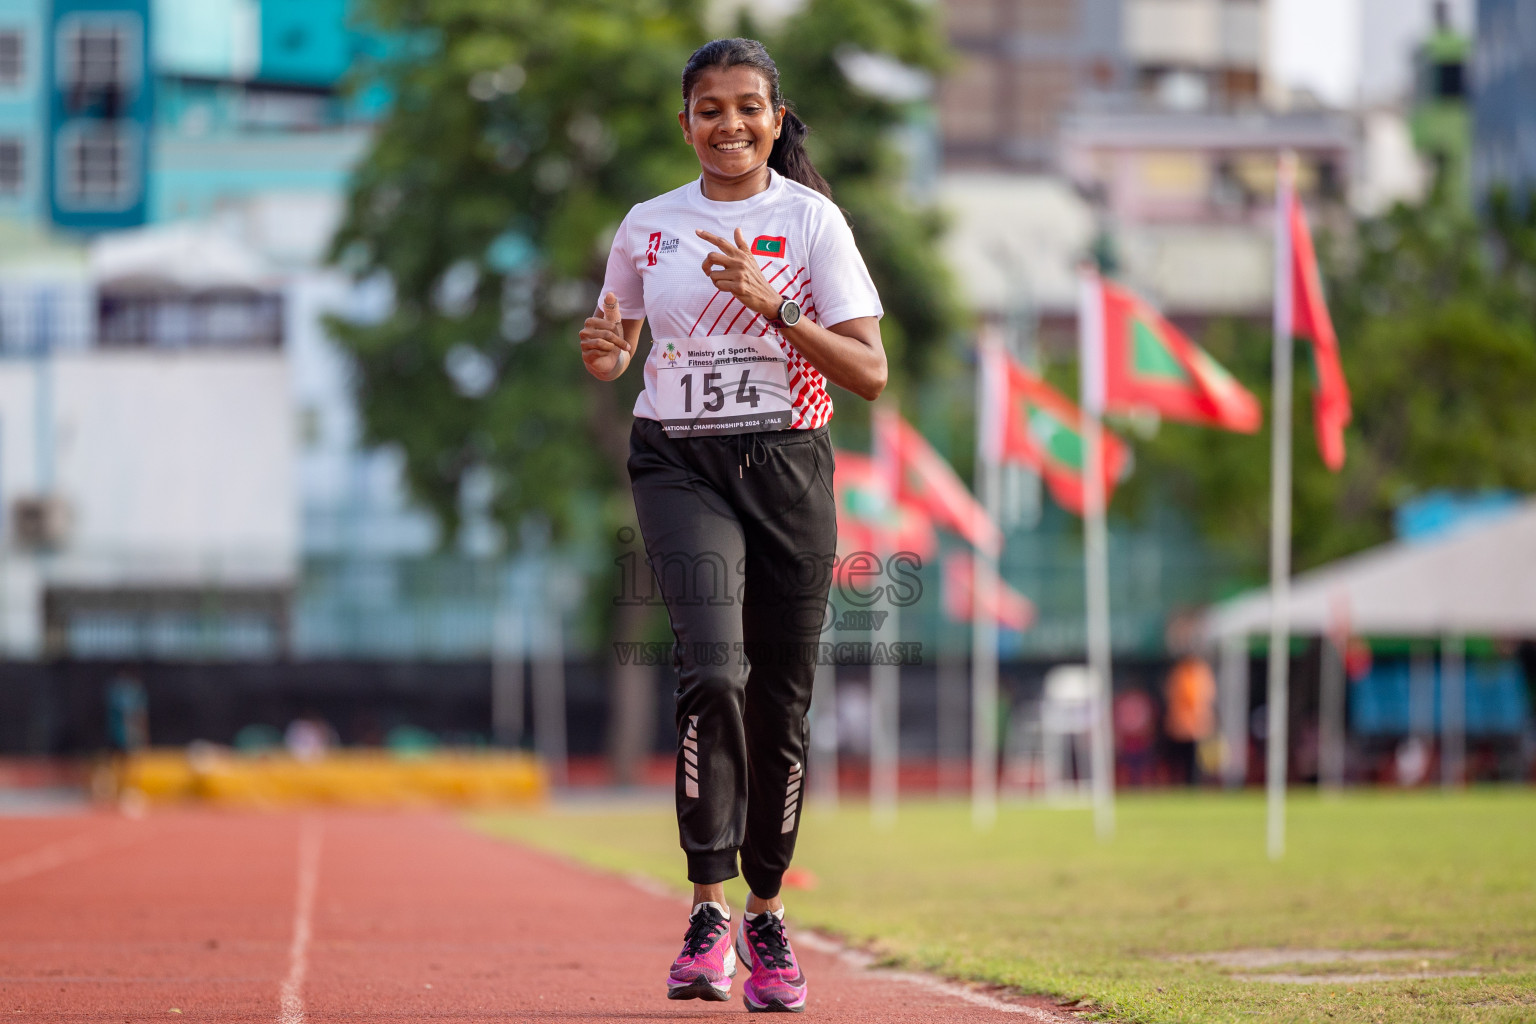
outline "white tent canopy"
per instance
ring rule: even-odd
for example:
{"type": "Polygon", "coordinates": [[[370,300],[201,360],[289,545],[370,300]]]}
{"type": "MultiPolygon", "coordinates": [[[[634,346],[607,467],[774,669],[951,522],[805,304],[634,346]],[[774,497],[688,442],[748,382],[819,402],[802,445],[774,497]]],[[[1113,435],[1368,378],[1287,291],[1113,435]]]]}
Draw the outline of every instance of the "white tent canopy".
{"type": "MultiPolygon", "coordinates": [[[[1473,635],[1536,638],[1536,499],[1499,518],[1468,525],[1445,536],[1414,542],[1395,541],[1293,577],[1289,602],[1290,633],[1320,635],[1344,617],[1355,635],[1443,637],[1473,635]]],[[[1206,616],[1203,632],[1208,639],[1268,633],[1271,610],[1269,591],[1254,591],[1215,606],[1206,616]]]]}

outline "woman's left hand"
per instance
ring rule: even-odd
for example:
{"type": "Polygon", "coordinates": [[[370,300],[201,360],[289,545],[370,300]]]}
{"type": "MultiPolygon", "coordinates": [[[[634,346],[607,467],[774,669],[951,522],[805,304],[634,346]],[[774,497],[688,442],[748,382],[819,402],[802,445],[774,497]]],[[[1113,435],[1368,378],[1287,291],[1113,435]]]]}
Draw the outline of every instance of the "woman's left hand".
{"type": "Polygon", "coordinates": [[[719,290],[733,295],[747,308],[767,319],[777,317],[783,297],[769,284],[751,253],[744,232],[738,227],[735,231],[735,243],[703,230],[697,230],[695,234],[717,247],[717,251],[710,252],[703,261],[702,268],[719,290]]]}

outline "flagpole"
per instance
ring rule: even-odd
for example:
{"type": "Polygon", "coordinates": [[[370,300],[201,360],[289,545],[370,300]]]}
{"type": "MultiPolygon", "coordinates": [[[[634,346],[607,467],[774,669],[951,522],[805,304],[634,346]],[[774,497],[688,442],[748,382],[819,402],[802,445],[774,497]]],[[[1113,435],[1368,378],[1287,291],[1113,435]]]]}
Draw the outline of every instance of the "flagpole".
{"type": "MultiPolygon", "coordinates": [[[[995,617],[980,611],[995,604],[997,558],[981,544],[972,545],[973,564],[971,604],[972,642],[972,825],[979,831],[991,830],[997,818],[997,759],[998,626],[995,617]]],[[[992,521],[996,521],[1001,488],[1002,409],[998,405],[996,370],[1000,342],[990,331],[984,331],[978,342],[976,376],[976,484],[982,506],[992,521]]]]}
{"type": "Polygon", "coordinates": [[[1100,840],[1114,835],[1114,766],[1111,724],[1112,674],[1108,587],[1106,507],[1101,419],[1104,402],[1104,377],[1102,331],[1102,310],[1096,273],[1085,269],[1080,278],[1079,326],[1080,394],[1083,409],[1085,528],[1085,574],[1088,663],[1094,686],[1093,716],[1091,730],[1092,785],[1095,827],[1100,840]]]}
{"type": "MultiPolygon", "coordinates": [[[[876,658],[870,669],[871,688],[870,809],[873,823],[880,828],[892,828],[897,816],[899,751],[899,705],[900,667],[889,657],[883,660],[876,658]]],[[[898,472],[904,472],[892,444],[892,430],[877,427],[874,432],[874,453],[878,474],[888,491],[887,500],[894,502],[899,497],[898,472]]],[[[888,614],[882,626],[888,625],[887,635],[893,641],[899,640],[900,619],[898,606],[892,597],[891,586],[884,587],[888,614]]],[[[888,530],[878,532],[878,554],[881,559],[882,579],[888,580],[894,545],[888,530]]],[[[887,418],[896,414],[882,409],[876,416],[887,418]]],[[[879,638],[871,634],[872,650],[879,638]]]]}
{"type": "MultiPolygon", "coordinates": [[[[836,807],[839,799],[839,776],[838,753],[839,726],[837,700],[837,672],[835,660],[828,654],[824,656],[819,649],[813,684],[813,695],[811,709],[811,764],[810,783],[819,799],[830,807],[836,807]]],[[[826,642],[824,649],[829,652],[837,646],[835,624],[825,631],[826,642]]]]}
{"type": "MultiPolygon", "coordinates": [[[[880,828],[890,828],[896,823],[898,802],[900,666],[889,657],[883,660],[879,659],[871,666],[872,724],[870,799],[873,824],[880,828]]],[[[887,636],[893,641],[899,640],[899,606],[890,598],[888,587],[886,605],[889,613],[883,625],[888,626],[887,636]]],[[[889,565],[890,553],[887,547],[883,564],[889,565]]]]}
{"type": "Polygon", "coordinates": [[[1348,606],[1343,598],[1336,598],[1331,604],[1330,621],[1321,642],[1319,719],[1318,786],[1321,792],[1336,794],[1343,788],[1346,772],[1346,663],[1349,633],[1348,606]]]}
{"type": "Polygon", "coordinates": [[[1293,362],[1292,259],[1290,229],[1290,208],[1293,200],[1295,157],[1289,150],[1280,157],[1276,197],[1275,247],[1275,290],[1273,356],[1272,463],[1270,622],[1267,693],[1267,851],[1273,861],[1283,856],[1285,845],[1285,808],[1288,742],[1289,592],[1291,545],[1293,362]]]}

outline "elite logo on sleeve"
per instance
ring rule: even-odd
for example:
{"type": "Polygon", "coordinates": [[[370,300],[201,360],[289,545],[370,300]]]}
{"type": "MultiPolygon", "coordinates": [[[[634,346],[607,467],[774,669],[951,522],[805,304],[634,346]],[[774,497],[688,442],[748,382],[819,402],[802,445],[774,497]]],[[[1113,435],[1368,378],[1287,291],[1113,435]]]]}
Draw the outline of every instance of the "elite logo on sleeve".
{"type": "Polygon", "coordinates": [[[786,252],[786,236],[774,236],[760,235],[753,240],[750,249],[751,254],[783,259],[786,252]]]}

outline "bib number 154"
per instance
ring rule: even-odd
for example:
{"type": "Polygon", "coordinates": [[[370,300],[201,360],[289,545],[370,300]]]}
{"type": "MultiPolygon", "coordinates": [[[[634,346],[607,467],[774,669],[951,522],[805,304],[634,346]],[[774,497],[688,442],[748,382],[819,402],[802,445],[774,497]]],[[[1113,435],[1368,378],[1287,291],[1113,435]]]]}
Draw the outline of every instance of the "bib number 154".
{"type": "MultiPolygon", "coordinates": [[[[711,371],[703,374],[700,386],[700,397],[705,399],[699,407],[699,411],[713,413],[723,411],[727,399],[726,390],[717,383],[724,377],[723,373],[711,371]]],[[[760,402],[757,386],[751,382],[750,370],[743,369],[735,385],[732,400],[735,404],[756,409],[760,402]]],[[[681,376],[679,383],[683,390],[683,412],[690,413],[695,412],[694,373],[690,371],[681,376]]]]}
{"type": "Polygon", "coordinates": [[[787,362],[776,340],[756,336],[732,335],[657,340],[656,359],[654,404],[657,415],[670,437],[684,437],[778,430],[789,428],[792,414],[787,362]]]}

